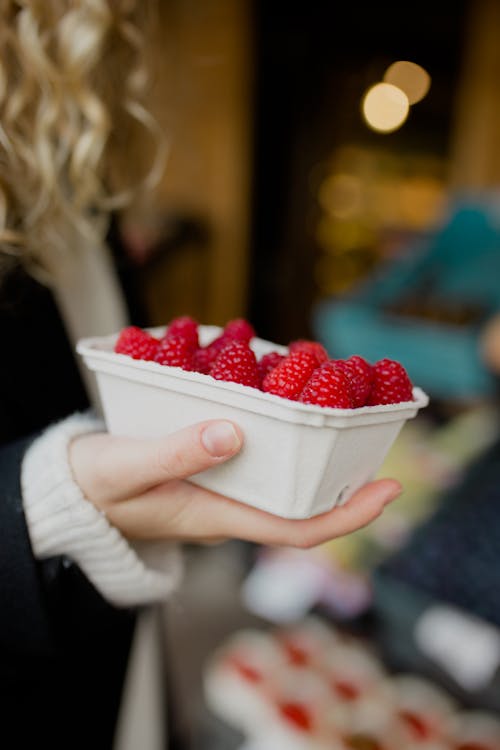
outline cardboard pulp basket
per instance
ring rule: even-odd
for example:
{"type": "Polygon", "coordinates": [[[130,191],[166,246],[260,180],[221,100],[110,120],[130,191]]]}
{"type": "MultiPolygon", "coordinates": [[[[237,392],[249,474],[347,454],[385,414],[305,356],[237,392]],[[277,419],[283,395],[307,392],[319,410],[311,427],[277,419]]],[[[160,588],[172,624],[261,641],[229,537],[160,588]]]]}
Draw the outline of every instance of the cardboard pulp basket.
{"type": "MultiPolygon", "coordinates": [[[[191,424],[210,419],[225,419],[237,422],[244,434],[244,446],[239,454],[225,463],[211,468],[189,478],[193,483],[258,508],[286,518],[305,518],[320,514],[347,501],[355,491],[374,476],[406,420],[415,416],[419,409],[427,405],[429,399],[421,389],[415,387],[412,402],[352,409],[336,409],[298,403],[242,385],[215,380],[209,376],[132,358],[112,351],[118,335],[80,340],[76,349],[96,375],[107,427],[112,434],[141,438],[161,437],[191,424]]],[[[250,343],[258,357],[272,350],[287,352],[284,347],[256,338],[250,343]]],[[[214,326],[200,326],[200,342],[204,346],[220,334],[221,329],[214,326]]],[[[164,329],[152,329],[152,334],[161,335],[164,329]]]]}

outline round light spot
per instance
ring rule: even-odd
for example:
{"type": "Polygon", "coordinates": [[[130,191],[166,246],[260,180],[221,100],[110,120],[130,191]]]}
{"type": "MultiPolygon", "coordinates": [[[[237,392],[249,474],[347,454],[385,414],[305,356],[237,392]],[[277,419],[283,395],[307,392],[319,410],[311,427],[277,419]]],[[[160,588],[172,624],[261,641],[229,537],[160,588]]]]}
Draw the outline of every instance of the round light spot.
{"type": "Polygon", "coordinates": [[[345,173],[338,173],[329,176],[324,180],[320,187],[319,194],[319,200],[320,204],[325,211],[336,218],[344,219],[356,216],[361,213],[363,206],[363,202],[362,185],[360,180],[357,176],[345,173]]]}
{"type": "Polygon", "coordinates": [[[408,115],[409,109],[409,103],[407,95],[400,88],[388,83],[382,82],[376,84],[369,89],[363,98],[362,107],[362,112],[367,123],[373,130],[386,133],[395,131],[404,123],[408,115]]]}
{"type": "Polygon", "coordinates": [[[385,72],[383,80],[387,83],[391,84],[399,88],[407,95],[410,105],[414,104],[422,100],[428,92],[431,84],[431,77],[424,68],[417,64],[409,61],[397,61],[390,66],[385,72]]]}

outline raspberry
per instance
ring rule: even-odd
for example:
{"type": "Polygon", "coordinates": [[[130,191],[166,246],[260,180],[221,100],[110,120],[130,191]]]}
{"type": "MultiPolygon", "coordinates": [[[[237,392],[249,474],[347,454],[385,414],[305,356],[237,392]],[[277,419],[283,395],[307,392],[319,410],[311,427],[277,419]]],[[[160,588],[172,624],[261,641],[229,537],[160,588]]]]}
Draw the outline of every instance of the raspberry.
{"type": "Polygon", "coordinates": [[[328,360],[329,356],[325,348],[318,342],[307,340],[301,340],[290,342],[289,349],[290,352],[299,351],[308,351],[315,355],[319,366],[328,360]]]}
{"type": "Polygon", "coordinates": [[[229,342],[233,340],[223,333],[215,339],[207,346],[205,348],[207,351],[207,356],[210,363],[213,363],[218,355],[226,345],[229,342]]]}
{"type": "Polygon", "coordinates": [[[302,391],[298,400],[303,403],[318,405],[323,407],[344,408],[353,408],[353,401],[351,393],[351,383],[349,378],[346,373],[332,362],[327,362],[315,370],[302,391]]]}
{"type": "Polygon", "coordinates": [[[199,348],[194,352],[193,361],[193,369],[197,372],[204,374],[209,374],[212,361],[211,350],[207,347],[203,348],[199,348]]]}
{"type": "Polygon", "coordinates": [[[198,348],[198,324],[191,316],[182,316],[172,320],[168,327],[165,335],[169,337],[175,335],[179,335],[193,342],[194,346],[198,348]]]}
{"type": "Polygon", "coordinates": [[[285,355],[279,353],[275,351],[272,351],[262,356],[258,364],[259,373],[259,377],[261,385],[266,375],[279,364],[285,359],[285,355]]]}
{"type": "Polygon", "coordinates": [[[423,717],[412,711],[407,711],[403,710],[398,712],[398,715],[408,727],[413,738],[420,741],[429,739],[432,733],[432,729],[423,717]]]}
{"type": "Polygon", "coordinates": [[[136,326],[130,326],[122,329],[115,345],[114,352],[127,355],[135,359],[146,360],[150,360],[154,359],[159,343],[157,339],[147,332],[136,326]]]}
{"type": "Polygon", "coordinates": [[[221,334],[206,347],[206,354],[199,355],[200,362],[204,369],[200,372],[208,372],[211,366],[229,341],[243,341],[247,343],[255,336],[255,332],[250,324],[241,318],[234,320],[229,320],[221,334]]]}
{"type": "Polygon", "coordinates": [[[286,356],[284,360],[268,373],[265,377],[262,384],[262,390],[279,396],[293,400],[297,400],[302,390],[312,374],[317,367],[317,360],[315,355],[308,351],[297,351],[286,356]]]}
{"type": "Polygon", "coordinates": [[[354,355],[345,360],[335,360],[335,364],[347,374],[351,383],[351,393],[354,407],[360,407],[364,405],[370,393],[373,377],[373,368],[366,360],[358,355],[354,355]]]}
{"type": "Polygon", "coordinates": [[[245,681],[252,683],[258,683],[263,680],[263,676],[261,672],[252,665],[246,663],[241,659],[233,655],[228,662],[245,681]]]}
{"type": "Polygon", "coordinates": [[[237,340],[248,343],[255,334],[254,330],[248,322],[242,319],[236,319],[227,323],[222,333],[206,347],[200,349],[195,356],[195,369],[200,372],[206,374],[210,373],[210,369],[220,353],[230,341],[237,340]]]}
{"type": "Polygon", "coordinates": [[[193,360],[196,349],[191,338],[187,336],[173,334],[173,335],[168,334],[160,342],[155,356],[154,361],[164,365],[175,366],[187,370],[194,370],[194,365],[193,360]]]}
{"type": "Polygon", "coordinates": [[[313,727],[313,720],[310,712],[306,706],[300,703],[292,702],[288,702],[280,705],[279,708],[280,714],[297,729],[306,732],[312,731],[313,727]]]}
{"type": "Polygon", "coordinates": [[[212,365],[209,373],[212,377],[218,380],[233,382],[257,388],[259,387],[259,378],[257,362],[254,352],[250,348],[247,342],[234,340],[235,341],[229,341],[212,365]]]}
{"type": "Polygon", "coordinates": [[[212,365],[215,361],[220,353],[231,340],[226,338],[223,333],[207,346],[198,348],[194,357],[194,369],[199,372],[205,374],[209,374],[212,365]]]}
{"type": "Polygon", "coordinates": [[[366,403],[370,405],[391,404],[403,402],[412,400],[412,384],[405,369],[399,362],[388,359],[381,359],[373,367],[373,381],[371,391],[366,403]]]}
{"type": "Polygon", "coordinates": [[[240,318],[228,322],[225,327],[222,335],[226,338],[249,342],[255,335],[255,331],[249,322],[240,318]]]}

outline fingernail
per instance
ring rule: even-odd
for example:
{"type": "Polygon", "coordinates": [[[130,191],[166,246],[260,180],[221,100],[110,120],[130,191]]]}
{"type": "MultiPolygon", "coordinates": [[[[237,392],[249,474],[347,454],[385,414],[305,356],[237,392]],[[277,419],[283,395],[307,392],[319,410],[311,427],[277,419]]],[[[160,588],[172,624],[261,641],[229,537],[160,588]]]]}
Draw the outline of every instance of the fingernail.
{"type": "Polygon", "coordinates": [[[210,424],[203,431],[201,435],[201,440],[208,453],[215,457],[223,457],[233,453],[241,446],[241,440],[233,425],[230,422],[223,421],[210,424]]]}
{"type": "Polygon", "coordinates": [[[386,499],[385,498],[384,505],[391,503],[394,500],[400,495],[402,491],[402,487],[400,485],[399,487],[395,487],[394,489],[386,499]]]}

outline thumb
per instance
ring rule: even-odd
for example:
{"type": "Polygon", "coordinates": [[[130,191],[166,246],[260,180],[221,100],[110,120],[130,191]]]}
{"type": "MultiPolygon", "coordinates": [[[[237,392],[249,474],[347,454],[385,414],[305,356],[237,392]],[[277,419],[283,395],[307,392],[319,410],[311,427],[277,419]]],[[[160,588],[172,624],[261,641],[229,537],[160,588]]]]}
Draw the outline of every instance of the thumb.
{"type": "Polygon", "coordinates": [[[186,478],[225,461],[238,453],[243,443],[243,436],[239,427],[230,421],[222,420],[213,420],[189,426],[161,439],[136,439],[103,434],[83,437],[75,441],[70,455],[76,478],[85,493],[100,505],[128,498],[166,481],[186,478]]]}

